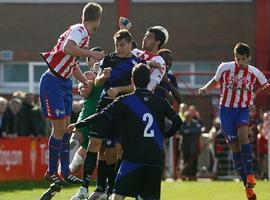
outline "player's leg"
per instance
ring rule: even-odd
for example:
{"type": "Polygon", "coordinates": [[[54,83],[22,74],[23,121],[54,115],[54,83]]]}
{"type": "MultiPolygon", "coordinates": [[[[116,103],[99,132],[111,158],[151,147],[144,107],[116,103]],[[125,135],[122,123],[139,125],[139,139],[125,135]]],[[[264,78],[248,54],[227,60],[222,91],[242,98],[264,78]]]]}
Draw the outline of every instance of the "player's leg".
{"type": "Polygon", "coordinates": [[[116,170],[116,174],[117,174],[122,161],[122,153],[123,153],[122,149],[122,145],[120,143],[116,143],[117,153],[117,161],[116,170]]]}
{"type": "Polygon", "coordinates": [[[105,145],[106,155],[106,168],[108,179],[108,184],[107,193],[109,197],[112,194],[114,186],[116,176],[117,172],[116,170],[117,164],[117,146],[114,144],[110,145],[107,140],[106,143],[106,147],[105,145]]]}
{"type": "Polygon", "coordinates": [[[237,130],[238,139],[240,147],[244,165],[246,170],[247,178],[247,184],[246,182],[247,187],[254,187],[256,184],[256,182],[253,171],[253,158],[252,145],[250,144],[248,136],[249,132],[249,109],[245,108],[239,111],[239,113],[236,124],[237,130]]]}
{"type": "Polygon", "coordinates": [[[102,139],[91,137],[89,141],[89,142],[83,168],[83,182],[81,186],[77,192],[74,196],[72,196],[71,200],[79,200],[88,198],[89,194],[88,193],[88,188],[91,180],[91,176],[96,166],[97,158],[98,150],[99,152],[102,143],[102,139]]]}
{"type": "Polygon", "coordinates": [[[240,126],[238,129],[239,141],[241,148],[241,152],[244,164],[246,169],[247,179],[247,183],[246,183],[248,187],[254,187],[256,184],[256,182],[253,171],[253,157],[252,146],[249,142],[248,135],[249,130],[248,126],[240,126]]]}
{"type": "Polygon", "coordinates": [[[78,184],[82,183],[82,180],[71,174],[69,167],[70,160],[69,162],[70,154],[70,135],[67,130],[66,128],[70,123],[70,117],[72,110],[72,96],[70,84],[72,84],[71,80],[67,82],[66,81],[64,85],[65,87],[64,104],[65,124],[65,128],[62,130],[60,131],[63,131],[63,137],[61,147],[60,157],[61,165],[61,173],[65,181],[66,182],[70,184],[78,184]]]}
{"type": "Polygon", "coordinates": [[[246,180],[247,182],[246,176],[247,178],[246,171],[244,163],[242,156],[242,154],[239,147],[239,143],[237,139],[236,141],[230,144],[229,145],[230,148],[232,152],[234,165],[235,168],[238,172],[243,182],[243,185],[246,186],[246,180]]]}
{"type": "Polygon", "coordinates": [[[84,160],[86,156],[87,151],[86,151],[89,141],[89,131],[90,131],[88,126],[87,126],[80,128],[80,132],[82,139],[81,138],[82,143],[81,147],[76,152],[72,161],[69,166],[71,171],[74,172],[79,169],[79,168],[82,164],[83,166],[84,160]]]}
{"type": "Polygon", "coordinates": [[[142,164],[130,162],[123,160],[121,164],[115,180],[113,195],[114,196],[118,195],[124,197],[137,197],[140,190],[140,184],[144,182],[143,171],[143,166],[142,164]]]}
{"type": "Polygon", "coordinates": [[[161,187],[162,166],[144,166],[143,177],[141,183],[140,191],[138,191],[139,197],[143,200],[158,200],[160,199],[161,187]]]}
{"type": "Polygon", "coordinates": [[[98,154],[98,160],[97,173],[97,177],[96,188],[92,194],[90,195],[89,200],[95,200],[102,196],[106,195],[106,199],[107,198],[106,189],[107,183],[107,179],[106,162],[105,144],[104,140],[101,146],[100,150],[98,154]]]}
{"type": "Polygon", "coordinates": [[[80,147],[75,154],[73,159],[69,166],[70,168],[70,170],[72,173],[77,172],[81,165],[82,166],[84,164],[84,160],[86,156],[86,149],[85,149],[82,147],[80,147]]]}
{"type": "MultiPolygon", "coordinates": [[[[81,132],[79,131],[75,131],[77,132],[72,133],[70,140],[70,164],[71,164],[74,158],[76,153],[79,149],[84,140],[83,141],[83,136],[81,132]]],[[[75,171],[71,169],[71,165],[69,166],[71,171],[73,172],[75,171]]]]}
{"type": "Polygon", "coordinates": [[[52,131],[48,143],[49,154],[48,169],[45,175],[45,179],[53,183],[57,183],[58,184],[62,182],[62,180],[57,172],[58,168],[58,164],[59,156],[61,152],[62,139],[66,129],[65,111],[64,100],[64,93],[61,88],[62,81],[47,72],[45,72],[42,76],[40,83],[40,96],[41,106],[43,114],[50,122],[52,126],[52,131]]]}
{"type": "Polygon", "coordinates": [[[244,186],[246,185],[246,171],[243,160],[242,155],[240,151],[238,140],[237,132],[235,127],[235,123],[238,115],[238,109],[234,108],[221,107],[220,109],[220,113],[221,125],[222,131],[231,150],[233,154],[233,158],[234,166],[236,170],[239,174],[243,182],[244,186]]]}

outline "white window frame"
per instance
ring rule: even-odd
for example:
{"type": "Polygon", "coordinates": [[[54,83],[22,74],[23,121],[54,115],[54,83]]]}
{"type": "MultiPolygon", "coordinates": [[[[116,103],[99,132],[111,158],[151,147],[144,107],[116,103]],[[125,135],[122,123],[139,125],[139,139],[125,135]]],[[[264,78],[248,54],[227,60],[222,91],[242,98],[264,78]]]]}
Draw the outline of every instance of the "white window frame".
{"type": "MultiPolygon", "coordinates": [[[[178,82],[178,87],[184,90],[188,88],[184,85],[186,84],[189,87],[193,89],[197,89],[203,86],[202,84],[196,84],[196,76],[204,76],[202,75],[196,75],[192,74],[193,73],[205,73],[205,71],[200,71],[196,70],[196,67],[198,67],[200,62],[190,62],[174,61],[174,65],[172,69],[173,73],[192,73],[191,74],[190,76],[190,80],[189,82],[185,82],[185,84],[181,83],[178,82]],[[186,71],[178,70],[182,66],[188,67],[189,70],[186,71]]],[[[215,71],[210,71],[208,72],[213,74],[214,77],[215,71]]],[[[209,62],[209,64],[213,63],[215,64],[219,62],[209,62]]],[[[206,84],[207,82],[203,83],[206,84]]],[[[208,63],[206,62],[204,62],[204,63],[208,63]]],[[[218,68],[218,63],[217,66],[218,68]]],[[[177,75],[176,78],[177,80],[177,75]]],[[[202,62],[203,64],[203,60],[202,62]]]]}

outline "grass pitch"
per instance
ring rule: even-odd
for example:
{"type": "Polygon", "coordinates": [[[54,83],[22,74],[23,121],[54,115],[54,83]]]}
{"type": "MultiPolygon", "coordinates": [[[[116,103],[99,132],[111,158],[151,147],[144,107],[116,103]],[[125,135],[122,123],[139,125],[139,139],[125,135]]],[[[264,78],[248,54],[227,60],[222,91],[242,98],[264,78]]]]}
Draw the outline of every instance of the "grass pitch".
{"type": "MultiPolygon", "coordinates": [[[[162,182],[162,192],[161,199],[164,200],[246,200],[244,190],[242,184],[238,182],[228,181],[203,181],[191,182],[175,181],[173,182],[162,182]]],[[[40,195],[47,189],[48,185],[45,181],[39,182],[20,181],[18,182],[0,183],[0,200],[14,200],[18,199],[27,200],[38,200],[40,195]]],[[[258,181],[255,191],[259,200],[270,200],[270,182],[258,181]]],[[[66,188],[63,188],[60,193],[56,194],[53,200],[68,200],[77,191],[78,187],[70,187],[66,188]]],[[[90,193],[94,188],[92,185],[90,188],[90,193]]],[[[127,198],[125,199],[129,200],[132,198],[127,198]]]]}

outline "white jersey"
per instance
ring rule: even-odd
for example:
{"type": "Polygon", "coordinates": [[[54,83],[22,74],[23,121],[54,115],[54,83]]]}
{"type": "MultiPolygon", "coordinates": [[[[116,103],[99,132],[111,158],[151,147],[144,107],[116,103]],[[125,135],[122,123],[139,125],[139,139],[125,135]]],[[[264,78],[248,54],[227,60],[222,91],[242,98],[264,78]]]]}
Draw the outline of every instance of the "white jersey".
{"type": "Polygon", "coordinates": [[[64,78],[68,78],[72,73],[78,65],[78,62],[75,56],[67,55],[69,54],[64,53],[64,48],[68,40],[71,40],[75,42],[78,47],[82,48],[86,48],[88,47],[89,37],[86,27],[82,24],[76,24],[71,26],[70,26],[68,30],[63,33],[59,38],[56,45],[55,46],[51,51],[42,53],[41,54],[44,59],[48,65],[51,71],[52,71],[60,76],[64,78]]]}
{"type": "Polygon", "coordinates": [[[144,61],[148,64],[153,62],[160,63],[160,64],[162,68],[160,72],[160,69],[152,69],[150,77],[150,83],[149,83],[147,88],[152,92],[161,81],[166,71],[166,66],[165,62],[161,56],[152,54],[146,51],[140,50],[136,48],[132,50],[133,55],[134,55],[144,61]]]}
{"type": "Polygon", "coordinates": [[[261,86],[266,87],[268,83],[266,78],[261,71],[253,66],[249,65],[245,68],[241,68],[234,62],[228,62],[220,64],[218,68],[214,78],[216,81],[220,82],[220,105],[227,107],[236,108],[240,108],[249,107],[253,105],[253,100],[254,96],[253,92],[256,81],[258,81],[261,86]]]}

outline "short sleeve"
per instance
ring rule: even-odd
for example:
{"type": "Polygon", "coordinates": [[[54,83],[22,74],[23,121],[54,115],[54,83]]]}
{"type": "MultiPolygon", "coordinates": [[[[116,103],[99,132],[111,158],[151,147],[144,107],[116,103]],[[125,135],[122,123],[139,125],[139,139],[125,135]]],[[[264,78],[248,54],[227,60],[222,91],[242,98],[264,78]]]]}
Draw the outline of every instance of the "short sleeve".
{"type": "Polygon", "coordinates": [[[222,64],[224,63],[220,64],[218,68],[214,77],[215,81],[219,82],[221,78],[222,73],[224,68],[224,64],[222,64]]]}
{"type": "Polygon", "coordinates": [[[84,30],[82,27],[78,26],[77,26],[73,28],[69,34],[68,38],[67,36],[67,41],[70,40],[74,41],[76,44],[78,46],[86,36],[85,37],[84,30]]]}

